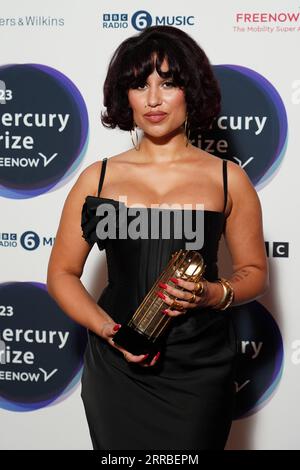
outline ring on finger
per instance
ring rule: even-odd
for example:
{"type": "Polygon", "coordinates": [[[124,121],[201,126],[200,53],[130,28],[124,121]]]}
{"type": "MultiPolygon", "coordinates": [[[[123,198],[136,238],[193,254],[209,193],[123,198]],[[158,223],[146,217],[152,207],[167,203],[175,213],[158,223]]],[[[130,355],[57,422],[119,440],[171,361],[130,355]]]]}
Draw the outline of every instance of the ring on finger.
{"type": "Polygon", "coordinates": [[[181,304],[174,299],[172,304],[171,304],[170,308],[180,311],[184,310],[184,307],[181,305],[183,304],[181,304]]]}
{"type": "Polygon", "coordinates": [[[196,295],[194,291],[192,295],[192,297],[187,301],[190,303],[194,303],[196,298],[196,295]]]}
{"type": "Polygon", "coordinates": [[[204,287],[204,283],[202,282],[197,282],[195,285],[195,287],[193,291],[195,294],[200,295],[203,293],[204,287]]]}

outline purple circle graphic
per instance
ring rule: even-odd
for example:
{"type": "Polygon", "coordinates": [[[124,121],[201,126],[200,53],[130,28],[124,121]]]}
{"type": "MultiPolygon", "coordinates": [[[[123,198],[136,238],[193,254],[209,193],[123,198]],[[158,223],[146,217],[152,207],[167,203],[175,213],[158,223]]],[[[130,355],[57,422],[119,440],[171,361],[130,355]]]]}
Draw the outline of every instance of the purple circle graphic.
{"type": "Polygon", "coordinates": [[[86,105],[80,92],[73,82],[59,71],[46,65],[34,64],[14,64],[0,67],[1,98],[0,117],[0,150],[0,195],[11,198],[29,198],[42,194],[63,184],[67,179],[78,167],[84,155],[88,140],[88,117],[86,105]]]}
{"type": "Polygon", "coordinates": [[[80,379],[83,360],[83,355],[87,339],[86,330],[71,320],[58,306],[48,294],[45,285],[32,282],[17,282],[0,284],[1,325],[0,330],[0,357],[1,371],[0,394],[0,407],[12,411],[31,411],[65,399],[74,389],[80,379]]]}
{"type": "Polygon", "coordinates": [[[235,419],[242,418],[253,414],[266,405],[272,397],[281,378],[283,369],[283,362],[284,354],[282,337],[276,321],[264,306],[256,301],[254,301],[244,305],[232,307],[230,313],[232,317],[237,339],[237,362],[235,383],[237,395],[236,393],[235,419]]]}
{"type": "Polygon", "coordinates": [[[242,66],[232,65],[218,65],[213,68],[220,86],[222,98],[221,112],[209,130],[201,135],[193,135],[194,142],[203,149],[222,158],[226,158],[242,166],[257,189],[263,188],[275,175],[283,158],[287,143],[287,116],[284,104],[279,94],[275,88],[265,77],[253,70],[242,66]]]}

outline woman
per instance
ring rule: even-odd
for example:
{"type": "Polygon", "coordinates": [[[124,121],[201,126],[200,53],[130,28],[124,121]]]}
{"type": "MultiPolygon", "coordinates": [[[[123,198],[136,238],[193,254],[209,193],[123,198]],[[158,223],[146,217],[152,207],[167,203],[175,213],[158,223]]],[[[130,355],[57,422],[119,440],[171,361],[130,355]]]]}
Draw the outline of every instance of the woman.
{"type": "MultiPolygon", "coordinates": [[[[49,264],[48,275],[49,292],[68,315],[88,329],[88,345],[86,349],[82,382],[82,396],[94,449],[197,449],[223,449],[231,426],[234,391],[234,370],[236,347],[228,306],[247,302],[262,295],[267,286],[268,272],[262,228],[261,208],[256,192],[244,171],[234,163],[221,160],[192,145],[188,139],[189,130],[207,128],[218,114],[220,103],[219,89],[206,55],[196,42],[184,32],[174,27],[153,26],[126,40],[120,45],[111,59],[104,87],[104,103],[107,108],[101,119],[105,126],[131,131],[134,147],[129,150],[91,165],[83,171],[67,197],[49,264]],[[97,223],[102,220],[97,209],[110,206],[119,214],[136,206],[147,216],[157,211],[172,211],[161,204],[175,205],[177,213],[189,213],[194,221],[199,214],[203,215],[204,245],[198,249],[206,262],[205,282],[198,284],[181,280],[160,287],[158,294],[166,304],[165,314],[172,316],[171,326],[162,349],[149,361],[145,355],[134,355],[113,341],[115,333],[130,318],[166,265],[172,253],[186,246],[187,238],[174,238],[174,226],[170,217],[170,238],[132,237],[115,237],[112,230],[106,240],[97,223]],[[96,304],[80,281],[86,259],[95,241],[106,252],[109,282],[96,304]],[[218,243],[223,232],[232,257],[233,275],[229,280],[218,279],[217,257],[218,243]],[[144,132],[139,143],[135,131],[137,126],[144,132]],[[176,295],[175,304],[168,294],[176,295]]],[[[113,218],[108,222],[120,230],[121,222],[113,218]]]]}

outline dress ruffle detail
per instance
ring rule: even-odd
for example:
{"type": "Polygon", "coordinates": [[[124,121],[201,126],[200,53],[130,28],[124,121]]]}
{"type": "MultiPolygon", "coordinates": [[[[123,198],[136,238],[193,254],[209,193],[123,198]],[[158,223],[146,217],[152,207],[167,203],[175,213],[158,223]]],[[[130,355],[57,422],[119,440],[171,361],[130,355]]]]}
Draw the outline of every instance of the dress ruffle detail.
{"type": "Polygon", "coordinates": [[[105,249],[107,238],[99,238],[96,231],[97,225],[102,218],[107,217],[107,213],[102,215],[97,215],[97,209],[99,206],[104,204],[113,205],[116,210],[116,226],[118,229],[118,219],[119,201],[107,198],[105,200],[101,200],[101,198],[94,196],[87,196],[83,205],[82,209],[81,224],[82,232],[82,236],[92,247],[96,242],[100,251],[101,250],[105,249]]]}

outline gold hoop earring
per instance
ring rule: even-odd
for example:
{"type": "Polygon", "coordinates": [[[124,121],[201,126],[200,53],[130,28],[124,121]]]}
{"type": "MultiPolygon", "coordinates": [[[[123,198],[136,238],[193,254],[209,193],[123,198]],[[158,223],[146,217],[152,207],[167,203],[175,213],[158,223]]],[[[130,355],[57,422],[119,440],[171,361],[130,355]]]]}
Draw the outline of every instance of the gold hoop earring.
{"type": "Polygon", "coordinates": [[[186,114],[186,116],[184,124],[184,129],[186,141],[186,146],[188,146],[189,142],[190,133],[190,129],[188,125],[188,114],[186,114]]]}
{"type": "Polygon", "coordinates": [[[140,143],[138,137],[137,127],[135,123],[133,122],[134,129],[130,130],[131,138],[134,148],[138,151],[140,148],[140,143]],[[133,131],[135,131],[135,139],[134,141],[134,136],[133,131]]]}

